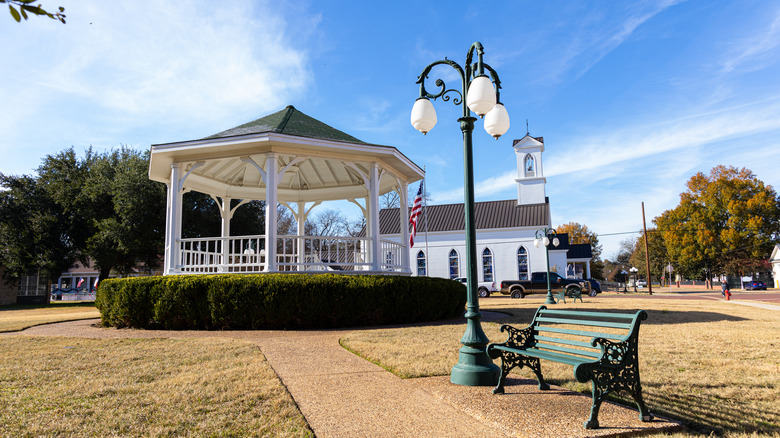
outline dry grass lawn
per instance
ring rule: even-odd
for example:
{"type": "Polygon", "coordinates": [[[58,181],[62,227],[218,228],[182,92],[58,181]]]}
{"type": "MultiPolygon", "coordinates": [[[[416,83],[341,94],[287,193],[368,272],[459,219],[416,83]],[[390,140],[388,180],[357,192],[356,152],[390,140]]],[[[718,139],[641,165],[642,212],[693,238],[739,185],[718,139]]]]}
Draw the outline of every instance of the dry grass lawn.
{"type": "Polygon", "coordinates": [[[94,302],[58,303],[49,305],[31,306],[20,306],[0,307],[0,332],[8,332],[19,331],[37,325],[50,323],[95,318],[100,318],[100,313],[95,307],[94,302]]]}
{"type": "Polygon", "coordinates": [[[250,342],[225,339],[159,339],[103,340],[33,337],[5,334],[0,339],[0,436],[19,437],[50,436],[313,436],[298,408],[257,347],[250,342]]]}
{"type": "MultiPolygon", "coordinates": [[[[586,310],[648,310],[649,316],[640,329],[640,369],[645,399],[652,412],[679,419],[692,428],[692,433],[723,433],[730,437],[755,436],[780,436],[780,312],[716,301],[682,300],[658,297],[650,298],[586,298],[585,303],[563,303],[556,307],[586,310]]],[[[446,375],[457,361],[457,353],[465,324],[356,331],[349,334],[340,341],[345,347],[403,377],[446,375]]],[[[505,322],[520,326],[528,325],[536,308],[543,303],[545,297],[529,297],[522,300],[491,298],[480,302],[483,309],[510,313],[505,322]]],[[[570,366],[543,361],[543,371],[548,382],[590,393],[590,383],[580,384],[575,380],[570,366]]],[[[499,323],[482,323],[490,342],[503,342],[507,336],[499,332],[499,323]]],[[[516,371],[529,378],[534,378],[529,370],[516,371]]]]}

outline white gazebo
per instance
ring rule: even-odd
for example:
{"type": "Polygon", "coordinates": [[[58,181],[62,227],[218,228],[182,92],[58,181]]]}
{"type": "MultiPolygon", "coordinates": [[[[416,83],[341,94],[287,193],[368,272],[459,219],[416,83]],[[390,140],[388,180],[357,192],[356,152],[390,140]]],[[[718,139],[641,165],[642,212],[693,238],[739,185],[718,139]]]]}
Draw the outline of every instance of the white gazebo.
{"type": "Polygon", "coordinates": [[[410,274],[408,209],[401,207],[398,220],[404,233],[400,243],[380,239],[378,196],[394,190],[399,193],[401,205],[407,205],[408,185],[423,178],[424,171],[394,147],[368,144],[306,115],[289,105],[284,110],[201,140],[152,145],[149,174],[151,179],[167,184],[167,200],[164,274],[256,272],[322,272],[410,274]],[[304,235],[304,224],[312,209],[322,201],[347,200],[359,206],[366,219],[366,232],[364,237],[304,235]],[[191,190],[210,195],[219,206],[222,218],[221,237],[182,239],[182,194],[191,190]],[[265,200],[265,233],[247,236],[230,236],[230,219],[239,206],[252,200],[265,200]],[[298,224],[298,235],[277,235],[277,207],[279,203],[291,210],[298,224]],[[231,208],[234,199],[240,202],[231,208]]]}

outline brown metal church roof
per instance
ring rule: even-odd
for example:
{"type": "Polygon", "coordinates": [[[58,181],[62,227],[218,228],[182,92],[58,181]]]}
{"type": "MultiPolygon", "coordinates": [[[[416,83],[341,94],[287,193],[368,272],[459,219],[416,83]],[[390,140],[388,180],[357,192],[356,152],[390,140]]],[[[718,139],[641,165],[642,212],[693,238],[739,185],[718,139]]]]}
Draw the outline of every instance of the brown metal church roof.
{"type": "MultiPolygon", "coordinates": [[[[509,200],[479,202],[475,203],[475,223],[476,229],[494,229],[524,227],[541,227],[549,224],[549,203],[526,205],[517,206],[517,200],[511,199],[509,200]]],[[[464,230],[464,204],[429,205],[424,207],[418,221],[417,233],[429,232],[464,230]]],[[[400,230],[400,224],[398,208],[381,209],[379,214],[380,228],[380,234],[398,234],[400,230]]]]}

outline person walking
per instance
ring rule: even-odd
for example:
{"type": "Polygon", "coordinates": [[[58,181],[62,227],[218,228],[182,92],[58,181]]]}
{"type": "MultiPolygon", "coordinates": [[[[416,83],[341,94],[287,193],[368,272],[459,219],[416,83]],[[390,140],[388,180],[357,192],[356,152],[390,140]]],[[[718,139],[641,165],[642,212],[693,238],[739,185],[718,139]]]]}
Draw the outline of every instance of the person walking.
{"type": "Polygon", "coordinates": [[[721,293],[723,297],[727,300],[729,300],[731,295],[729,287],[727,280],[725,276],[721,276],[721,293]]]}

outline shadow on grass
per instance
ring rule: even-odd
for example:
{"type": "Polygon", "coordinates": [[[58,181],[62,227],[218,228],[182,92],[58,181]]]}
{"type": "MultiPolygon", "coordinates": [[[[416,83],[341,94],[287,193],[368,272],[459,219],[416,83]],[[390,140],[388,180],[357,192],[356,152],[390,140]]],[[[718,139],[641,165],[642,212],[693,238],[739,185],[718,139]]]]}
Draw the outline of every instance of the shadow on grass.
{"type": "MultiPolygon", "coordinates": [[[[689,311],[669,310],[648,310],[648,319],[642,321],[642,325],[660,325],[694,323],[703,323],[727,321],[734,322],[748,320],[746,318],[715,312],[706,312],[693,310],[689,311]]],[[[523,325],[529,324],[532,320],[537,308],[509,308],[511,309],[503,309],[513,315],[503,318],[495,319],[493,322],[523,325]]],[[[607,313],[611,311],[601,308],[578,307],[575,309],[568,308],[565,310],[589,311],[607,313]]],[[[632,313],[641,309],[621,309],[612,313],[632,313]]]]}
{"type": "Polygon", "coordinates": [[[780,433],[780,412],[777,408],[758,410],[747,406],[746,400],[732,399],[727,400],[716,396],[692,393],[684,394],[663,392],[645,384],[644,391],[645,398],[651,410],[661,415],[675,418],[685,423],[689,427],[705,431],[751,433],[774,435],[780,433]]]}
{"type": "Polygon", "coordinates": [[[95,301],[79,301],[69,302],[57,301],[50,304],[40,304],[16,305],[0,306],[0,311],[17,310],[47,309],[74,308],[80,307],[89,308],[95,308],[95,301]]]}

